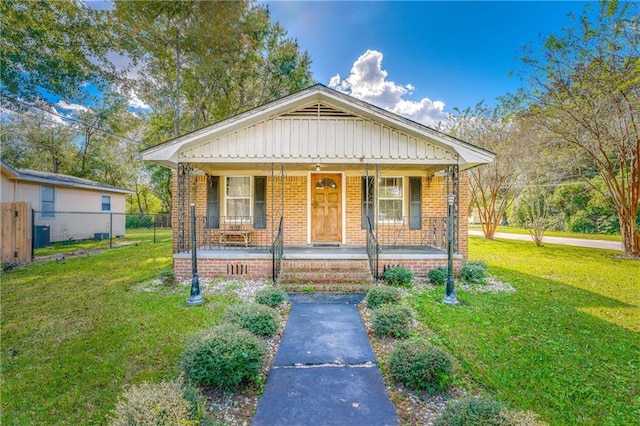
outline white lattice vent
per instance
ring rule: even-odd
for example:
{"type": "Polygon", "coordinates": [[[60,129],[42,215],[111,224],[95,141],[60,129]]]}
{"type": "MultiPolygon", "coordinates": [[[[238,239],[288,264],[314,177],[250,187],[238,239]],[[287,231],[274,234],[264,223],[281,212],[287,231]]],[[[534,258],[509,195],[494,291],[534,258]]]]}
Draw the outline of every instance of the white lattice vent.
{"type": "Polygon", "coordinates": [[[343,111],[322,103],[317,103],[315,104],[309,105],[294,111],[289,112],[284,115],[286,117],[357,117],[349,112],[343,111]]]}

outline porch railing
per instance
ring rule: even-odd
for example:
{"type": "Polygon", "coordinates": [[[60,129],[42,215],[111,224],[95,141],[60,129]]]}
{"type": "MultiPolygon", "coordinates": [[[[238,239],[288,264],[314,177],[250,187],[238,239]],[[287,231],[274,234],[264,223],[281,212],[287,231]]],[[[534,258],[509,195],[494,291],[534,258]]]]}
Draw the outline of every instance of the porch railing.
{"type": "Polygon", "coordinates": [[[198,240],[200,248],[212,250],[245,250],[250,249],[256,251],[269,251],[271,244],[271,230],[268,224],[266,216],[223,216],[214,218],[208,217],[201,217],[197,225],[200,238],[198,240]]]}
{"type": "Polygon", "coordinates": [[[271,246],[270,250],[272,254],[272,278],[274,283],[277,282],[281,269],[281,265],[282,261],[284,244],[283,243],[283,217],[281,217],[279,223],[278,231],[276,237],[271,246]]]}
{"type": "Polygon", "coordinates": [[[377,281],[378,277],[378,272],[379,254],[381,250],[374,232],[373,226],[369,217],[367,219],[368,223],[367,230],[367,238],[366,242],[367,254],[369,259],[369,263],[371,272],[373,278],[377,281]]]}
{"type": "Polygon", "coordinates": [[[421,223],[420,229],[411,229],[409,217],[403,217],[399,219],[391,219],[379,220],[376,232],[378,242],[382,249],[389,248],[397,249],[402,248],[413,249],[418,248],[429,247],[441,250],[447,250],[447,217],[423,217],[421,223]]]}

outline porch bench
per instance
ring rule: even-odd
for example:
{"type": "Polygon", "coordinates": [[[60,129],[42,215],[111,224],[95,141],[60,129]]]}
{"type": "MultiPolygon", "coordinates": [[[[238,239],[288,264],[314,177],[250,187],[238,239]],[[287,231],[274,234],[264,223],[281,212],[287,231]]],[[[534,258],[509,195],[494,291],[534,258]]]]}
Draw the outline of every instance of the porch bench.
{"type": "Polygon", "coordinates": [[[222,224],[220,228],[213,230],[213,238],[217,238],[219,245],[241,245],[248,247],[251,241],[251,237],[254,232],[250,224],[234,224],[228,223],[226,224],[222,224]]]}

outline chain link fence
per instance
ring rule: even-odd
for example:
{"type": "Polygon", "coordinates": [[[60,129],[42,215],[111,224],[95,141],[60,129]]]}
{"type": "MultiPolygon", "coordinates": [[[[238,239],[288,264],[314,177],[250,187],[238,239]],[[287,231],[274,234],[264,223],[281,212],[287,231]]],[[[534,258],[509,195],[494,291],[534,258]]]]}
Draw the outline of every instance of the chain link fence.
{"type": "Polygon", "coordinates": [[[110,240],[110,248],[114,239],[125,237],[128,229],[162,229],[171,228],[171,214],[142,214],[95,212],[45,212],[32,210],[32,232],[33,249],[45,248],[57,243],[71,243],[90,240],[97,241],[110,240]]]}

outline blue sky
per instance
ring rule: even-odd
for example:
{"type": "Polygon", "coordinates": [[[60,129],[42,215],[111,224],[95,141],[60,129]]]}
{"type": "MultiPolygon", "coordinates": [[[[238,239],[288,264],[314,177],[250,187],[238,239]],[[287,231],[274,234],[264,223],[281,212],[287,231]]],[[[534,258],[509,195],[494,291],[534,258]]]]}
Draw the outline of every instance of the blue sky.
{"type": "Polygon", "coordinates": [[[571,23],[567,13],[581,14],[585,3],[576,1],[539,1],[521,2],[453,1],[443,2],[391,1],[364,2],[354,1],[267,1],[273,20],[277,20],[288,32],[289,36],[297,39],[301,49],[308,51],[313,61],[312,70],[317,81],[427,124],[433,124],[457,107],[462,109],[483,100],[492,104],[496,97],[516,90],[521,85],[517,77],[509,78],[509,73],[520,67],[521,48],[529,42],[540,45],[543,36],[559,32],[571,23]]]}

